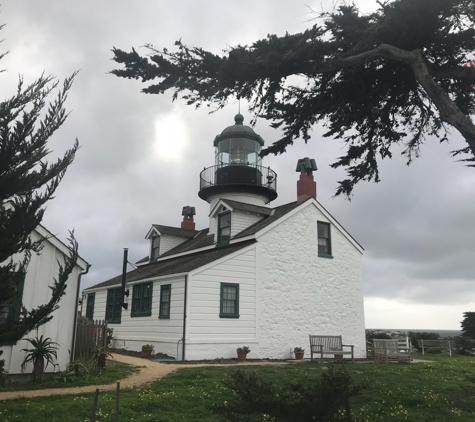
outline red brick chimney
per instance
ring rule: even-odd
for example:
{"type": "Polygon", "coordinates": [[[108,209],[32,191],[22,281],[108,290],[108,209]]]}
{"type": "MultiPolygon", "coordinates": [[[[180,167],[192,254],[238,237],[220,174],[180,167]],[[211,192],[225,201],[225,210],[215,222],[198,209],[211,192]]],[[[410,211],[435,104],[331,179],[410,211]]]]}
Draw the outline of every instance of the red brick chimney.
{"type": "Polygon", "coordinates": [[[181,228],[184,229],[195,230],[195,223],[193,217],[196,213],[194,207],[186,206],[184,207],[183,208],[182,214],[183,216],[183,220],[181,224],[181,228]]]}
{"type": "Polygon", "coordinates": [[[302,202],[306,200],[311,197],[316,198],[316,182],[314,181],[313,172],[317,170],[317,167],[314,159],[309,159],[307,156],[303,159],[299,159],[296,170],[298,172],[300,172],[300,177],[297,183],[297,202],[302,202]]]}

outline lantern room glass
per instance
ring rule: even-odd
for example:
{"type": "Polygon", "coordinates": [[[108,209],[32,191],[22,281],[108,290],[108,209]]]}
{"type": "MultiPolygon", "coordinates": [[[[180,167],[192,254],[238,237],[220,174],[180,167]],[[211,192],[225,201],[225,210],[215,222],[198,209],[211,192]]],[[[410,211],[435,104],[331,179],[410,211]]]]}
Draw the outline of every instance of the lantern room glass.
{"type": "Polygon", "coordinates": [[[247,166],[261,166],[262,160],[259,155],[261,151],[261,147],[258,142],[245,138],[230,137],[232,138],[225,139],[219,142],[216,148],[216,165],[221,167],[224,166],[234,165],[247,166]]]}

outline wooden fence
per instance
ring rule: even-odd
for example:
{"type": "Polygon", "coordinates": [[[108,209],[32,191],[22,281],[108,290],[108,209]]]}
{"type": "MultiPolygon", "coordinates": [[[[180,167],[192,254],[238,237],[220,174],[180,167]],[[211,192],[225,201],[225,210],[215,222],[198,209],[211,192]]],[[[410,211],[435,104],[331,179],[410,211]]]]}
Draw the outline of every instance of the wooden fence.
{"type": "Polygon", "coordinates": [[[82,358],[87,358],[91,357],[92,351],[94,348],[107,347],[107,322],[98,320],[95,321],[87,320],[79,321],[78,320],[76,336],[75,359],[82,358]]]}

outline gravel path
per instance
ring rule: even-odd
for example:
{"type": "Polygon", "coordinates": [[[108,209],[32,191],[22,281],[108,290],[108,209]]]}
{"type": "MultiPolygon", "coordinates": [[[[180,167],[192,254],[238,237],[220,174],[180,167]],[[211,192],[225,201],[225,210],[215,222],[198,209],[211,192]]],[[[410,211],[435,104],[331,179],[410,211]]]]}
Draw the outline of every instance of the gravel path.
{"type": "MultiPolygon", "coordinates": [[[[135,373],[124,379],[120,380],[121,385],[121,389],[129,387],[135,387],[150,383],[184,367],[197,367],[210,366],[210,364],[196,364],[192,365],[186,364],[167,364],[155,362],[146,359],[116,354],[111,357],[117,361],[136,366],[140,368],[139,372],[135,373]]],[[[0,393],[0,401],[25,397],[34,397],[55,395],[78,394],[94,392],[98,388],[103,391],[116,389],[116,381],[110,384],[65,388],[3,392],[0,393]]],[[[285,362],[244,362],[237,365],[276,365],[289,364],[285,362]]],[[[215,364],[212,366],[229,366],[229,364],[215,364]]]]}

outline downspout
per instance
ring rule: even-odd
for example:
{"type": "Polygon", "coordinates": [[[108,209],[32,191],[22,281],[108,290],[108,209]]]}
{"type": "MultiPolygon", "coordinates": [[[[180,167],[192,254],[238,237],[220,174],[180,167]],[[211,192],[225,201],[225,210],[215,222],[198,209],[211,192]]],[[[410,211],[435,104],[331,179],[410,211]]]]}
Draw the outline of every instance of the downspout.
{"type": "Polygon", "coordinates": [[[183,323],[183,327],[182,348],[182,361],[185,361],[185,345],[186,325],[186,320],[187,316],[186,312],[187,304],[187,293],[188,275],[185,275],[185,279],[184,298],[184,302],[183,323]]]}
{"type": "MultiPolygon", "coordinates": [[[[81,278],[82,276],[87,274],[88,273],[91,266],[91,264],[87,263],[86,262],[87,265],[86,270],[80,273],[79,272],[77,285],[76,300],[76,305],[74,308],[74,321],[73,336],[72,341],[70,358],[70,362],[73,362],[74,358],[76,341],[77,321],[78,314],[77,310],[77,306],[79,298],[80,290],[81,278]]],[[[81,305],[81,309],[82,311],[82,307],[81,305]]]]}

